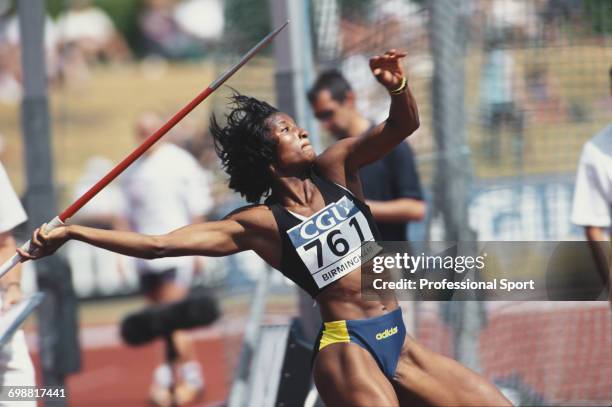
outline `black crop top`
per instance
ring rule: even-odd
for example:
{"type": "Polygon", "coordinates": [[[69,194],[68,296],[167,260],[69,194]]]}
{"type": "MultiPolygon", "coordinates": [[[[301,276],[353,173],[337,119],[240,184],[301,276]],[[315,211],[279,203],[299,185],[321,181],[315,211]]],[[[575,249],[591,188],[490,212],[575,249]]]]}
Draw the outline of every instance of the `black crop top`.
{"type": "Polygon", "coordinates": [[[312,171],[311,179],[320,191],[326,206],[319,211],[307,218],[290,212],[280,204],[272,202],[268,199],[265,203],[272,211],[282,239],[281,272],[314,298],[331,283],[341,278],[361,265],[361,260],[372,256],[372,246],[363,243],[380,240],[379,233],[368,206],[345,188],[321,177],[312,171]]]}

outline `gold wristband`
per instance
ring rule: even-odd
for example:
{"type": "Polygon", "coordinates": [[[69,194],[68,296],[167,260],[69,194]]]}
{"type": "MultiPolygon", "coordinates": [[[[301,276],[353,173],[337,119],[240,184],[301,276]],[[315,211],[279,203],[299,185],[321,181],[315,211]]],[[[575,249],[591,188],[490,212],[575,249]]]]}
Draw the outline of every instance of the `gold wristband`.
{"type": "Polygon", "coordinates": [[[397,89],[391,90],[388,92],[392,95],[398,95],[402,93],[406,90],[407,86],[407,81],[406,77],[402,77],[401,83],[399,87],[397,89]]]}

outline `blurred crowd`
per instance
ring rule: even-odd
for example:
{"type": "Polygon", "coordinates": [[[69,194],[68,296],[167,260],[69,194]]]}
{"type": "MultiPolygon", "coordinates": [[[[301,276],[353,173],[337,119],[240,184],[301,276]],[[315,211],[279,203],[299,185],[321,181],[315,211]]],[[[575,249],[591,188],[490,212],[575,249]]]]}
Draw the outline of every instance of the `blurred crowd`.
{"type": "MultiPolygon", "coordinates": [[[[221,0],[148,0],[138,3],[137,18],[137,32],[130,38],[125,38],[107,12],[90,0],[74,0],[54,18],[46,14],[44,26],[44,42],[47,76],[51,84],[60,85],[67,82],[86,79],[92,66],[96,64],[119,64],[127,62],[136,57],[130,44],[139,43],[139,58],[156,57],[164,59],[178,59],[199,58],[205,55],[208,46],[215,43],[221,35],[224,24],[223,9],[221,0]]],[[[18,103],[21,97],[20,35],[17,3],[13,0],[0,0],[0,103],[11,104],[18,103]]]]}
{"type": "MultiPolygon", "coordinates": [[[[523,139],[523,134],[530,123],[553,124],[567,121],[586,122],[591,114],[589,109],[565,98],[560,93],[559,79],[549,57],[536,51],[542,47],[563,47],[580,37],[596,43],[596,36],[584,3],[574,0],[476,0],[464,3],[461,13],[465,23],[455,36],[465,41],[461,47],[469,47],[470,68],[478,67],[478,99],[473,114],[482,129],[483,137],[481,151],[491,163],[496,163],[500,156],[500,131],[509,133],[513,150],[511,154],[514,167],[522,168],[522,150],[529,147],[523,139]]],[[[433,74],[432,51],[430,45],[429,9],[424,2],[401,0],[372,0],[364,10],[348,1],[339,1],[340,9],[333,17],[334,12],[320,5],[314,7],[315,30],[317,59],[326,67],[339,66],[344,74],[351,79],[359,96],[359,108],[375,121],[384,120],[388,106],[385,97],[367,71],[367,59],[387,44],[409,51],[409,67],[412,77],[431,78],[433,74]]],[[[414,146],[421,151],[429,151],[433,137],[415,137],[414,146]]],[[[428,132],[427,128],[420,128],[419,133],[428,132]]]]}

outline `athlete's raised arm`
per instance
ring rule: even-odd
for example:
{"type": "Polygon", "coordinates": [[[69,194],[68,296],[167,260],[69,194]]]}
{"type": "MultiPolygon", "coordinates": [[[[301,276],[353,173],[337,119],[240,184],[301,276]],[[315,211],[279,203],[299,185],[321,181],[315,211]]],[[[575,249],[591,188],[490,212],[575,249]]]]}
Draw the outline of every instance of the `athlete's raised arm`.
{"type": "Polygon", "coordinates": [[[68,240],[78,240],[111,251],[129,256],[150,259],[166,257],[197,255],[219,257],[247,250],[261,251],[257,242],[261,240],[265,242],[268,236],[272,235],[266,224],[266,217],[262,215],[257,207],[253,207],[228,215],[224,220],[189,225],[166,234],[155,236],[123,231],[104,230],[76,225],[69,225],[61,226],[48,232],[44,231],[44,225],[33,232],[31,240],[32,247],[36,249],[32,255],[18,248],[21,256],[26,259],[37,259],[52,254],[68,240]]]}
{"type": "Polygon", "coordinates": [[[381,56],[376,56],[370,59],[370,69],[380,84],[384,86],[390,94],[391,104],[387,120],[377,126],[362,136],[343,139],[332,146],[319,156],[318,164],[324,168],[334,180],[339,181],[343,179],[347,181],[360,167],[382,158],[401,142],[416,130],[420,125],[417,105],[409,87],[408,82],[400,62],[406,54],[390,50],[381,56]],[[337,169],[339,163],[344,163],[343,168],[337,169]]]}
{"type": "Polygon", "coordinates": [[[391,102],[389,113],[387,120],[375,127],[371,131],[356,139],[347,158],[347,163],[349,167],[357,168],[382,158],[401,142],[416,130],[420,125],[417,105],[409,87],[408,82],[402,67],[400,61],[406,54],[390,50],[382,56],[375,56],[370,59],[370,69],[380,84],[384,86],[390,94],[391,102]]]}

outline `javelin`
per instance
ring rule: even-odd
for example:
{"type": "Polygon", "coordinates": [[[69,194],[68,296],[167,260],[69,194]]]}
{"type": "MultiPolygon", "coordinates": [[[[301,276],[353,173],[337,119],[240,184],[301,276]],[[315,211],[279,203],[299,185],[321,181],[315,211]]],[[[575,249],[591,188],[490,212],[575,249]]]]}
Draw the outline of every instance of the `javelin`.
{"type": "MultiPolygon", "coordinates": [[[[228,79],[274,38],[280,31],[286,27],[289,22],[289,20],[265,37],[242,57],[240,61],[226,71],[191,101],[178,112],[159,129],[147,138],[139,146],[93,186],[60,214],[48,222],[46,229],[48,231],[62,225],[97,194],[104,188],[145,152],[198,105],[204,100],[228,79]]],[[[3,264],[0,267],[0,278],[21,261],[21,256],[17,253],[3,264]]],[[[26,252],[30,252],[30,240],[21,247],[26,252]]]]}

